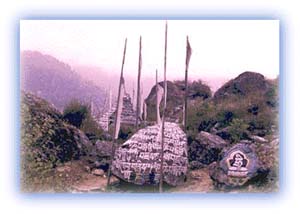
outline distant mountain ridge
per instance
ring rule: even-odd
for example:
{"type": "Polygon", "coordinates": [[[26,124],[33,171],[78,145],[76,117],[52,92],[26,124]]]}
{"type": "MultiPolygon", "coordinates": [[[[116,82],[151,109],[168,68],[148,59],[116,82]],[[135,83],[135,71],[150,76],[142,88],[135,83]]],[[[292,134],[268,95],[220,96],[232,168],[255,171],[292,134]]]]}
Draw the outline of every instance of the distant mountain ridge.
{"type": "Polygon", "coordinates": [[[104,101],[105,93],[103,89],[90,82],[84,81],[79,74],[78,74],[67,64],[58,60],[54,57],[49,55],[43,54],[37,51],[23,51],[21,54],[21,89],[37,95],[52,103],[55,107],[61,111],[71,100],[76,99],[82,102],[89,104],[93,102],[94,106],[102,106],[104,101]]]}

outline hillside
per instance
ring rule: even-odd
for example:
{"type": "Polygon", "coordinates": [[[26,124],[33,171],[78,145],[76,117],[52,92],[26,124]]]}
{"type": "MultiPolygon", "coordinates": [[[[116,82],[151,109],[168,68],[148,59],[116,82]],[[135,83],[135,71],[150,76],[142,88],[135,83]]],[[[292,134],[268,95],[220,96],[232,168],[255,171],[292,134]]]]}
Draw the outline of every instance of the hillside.
{"type": "Polygon", "coordinates": [[[77,73],[72,70],[70,66],[49,55],[46,55],[36,51],[25,51],[21,53],[21,89],[39,96],[54,104],[55,107],[61,111],[71,100],[75,99],[88,104],[92,101],[97,106],[102,106],[104,99],[104,90],[92,83],[84,81],[77,73]]]}
{"type": "Polygon", "coordinates": [[[275,80],[266,80],[263,75],[253,72],[244,72],[234,79],[227,82],[216,92],[213,98],[203,103],[197,103],[190,108],[189,111],[190,130],[206,131],[216,133],[226,140],[243,139],[247,139],[247,135],[252,134],[263,136],[277,132],[278,126],[278,105],[279,101],[278,96],[278,82],[275,80]],[[230,128],[233,133],[235,129],[244,130],[242,136],[237,136],[235,137],[229,136],[230,128]]]}
{"type": "Polygon", "coordinates": [[[251,148],[257,156],[256,165],[257,169],[256,174],[244,185],[248,188],[255,188],[250,191],[276,191],[278,188],[278,181],[279,157],[278,159],[279,145],[278,118],[279,114],[278,103],[279,103],[278,90],[278,80],[268,80],[263,75],[253,72],[245,72],[224,84],[215,94],[213,98],[195,102],[188,108],[188,125],[187,129],[190,167],[194,170],[201,169],[209,169],[211,178],[214,182],[216,189],[230,188],[229,182],[224,179],[228,177],[222,173],[224,169],[219,168],[222,164],[220,161],[224,158],[225,152],[230,148],[251,148]]]}
{"type": "Polygon", "coordinates": [[[237,77],[229,81],[216,91],[214,95],[214,99],[217,100],[221,99],[228,98],[231,96],[246,96],[254,93],[259,92],[263,94],[271,87],[271,83],[262,75],[258,73],[254,72],[252,72],[246,71],[248,72],[244,72],[237,77]]]}
{"type": "Polygon", "coordinates": [[[50,173],[54,168],[63,163],[74,160],[78,160],[83,156],[87,155],[89,149],[92,145],[84,133],[78,129],[64,122],[60,113],[46,101],[31,94],[22,92],[21,97],[22,95],[21,106],[21,179],[22,189],[27,190],[33,188],[35,184],[42,182],[47,173],[50,173]]]}
{"type": "MultiPolygon", "coordinates": [[[[176,187],[167,187],[165,191],[193,191],[197,190],[202,192],[237,191],[251,192],[274,191],[278,189],[279,140],[278,129],[278,81],[265,79],[262,75],[252,72],[245,72],[224,84],[213,97],[210,88],[200,81],[190,82],[188,98],[189,105],[188,112],[187,137],[188,165],[189,169],[184,182],[176,187]],[[252,152],[249,156],[253,158],[251,162],[255,164],[255,170],[245,183],[232,186],[223,171],[222,164],[226,157],[227,151],[232,148],[236,148],[252,152]]],[[[37,96],[23,91],[21,105],[21,178],[22,190],[34,192],[50,190],[56,192],[66,192],[105,191],[109,156],[112,142],[100,132],[96,136],[93,121],[83,123],[76,128],[67,118],[64,113],[77,111],[73,104],[68,112],[61,113],[49,102],[37,96]],[[95,134],[93,138],[88,139],[88,133],[95,134]]],[[[167,114],[167,121],[177,120],[180,125],[182,114],[182,106],[185,92],[184,81],[168,81],[167,114]]],[[[116,173],[114,179],[116,185],[110,191],[123,192],[130,192],[136,189],[144,191],[150,190],[145,186],[129,186],[127,182],[123,181],[121,176],[116,173]]],[[[150,125],[155,119],[155,108],[156,100],[155,87],[154,85],[146,101],[148,105],[148,121],[150,125]]],[[[137,132],[133,129],[122,126],[120,132],[120,142],[127,140],[137,132]]],[[[150,186],[153,191],[158,191],[156,186],[150,186]]],[[[141,137],[143,139],[154,136],[147,132],[149,136],[141,137]]],[[[168,137],[176,134],[174,130],[168,137]]],[[[149,127],[139,127],[148,130],[149,127]]],[[[160,86],[163,86],[163,82],[159,82],[160,86]]]]}

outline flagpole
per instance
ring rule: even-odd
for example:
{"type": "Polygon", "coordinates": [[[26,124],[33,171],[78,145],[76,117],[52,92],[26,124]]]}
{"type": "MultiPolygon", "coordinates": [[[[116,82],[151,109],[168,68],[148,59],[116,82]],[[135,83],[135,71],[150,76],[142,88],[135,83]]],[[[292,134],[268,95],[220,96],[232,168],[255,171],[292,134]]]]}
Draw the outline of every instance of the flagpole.
{"type": "Polygon", "coordinates": [[[162,134],[161,143],[161,158],[160,175],[159,192],[162,193],[163,191],[163,172],[164,154],[164,136],[165,120],[165,116],[167,97],[167,87],[166,76],[167,50],[167,34],[168,26],[166,21],[165,30],[165,41],[164,60],[164,104],[163,108],[162,125],[162,131],[161,136],[162,134]]]}
{"type": "Polygon", "coordinates": [[[133,86],[132,91],[132,96],[131,99],[132,97],[132,101],[133,111],[135,109],[135,105],[134,101],[135,97],[135,84],[133,81],[133,85],[131,86],[133,86]]]}
{"type": "Polygon", "coordinates": [[[187,36],[186,40],[187,44],[186,49],[186,57],[185,74],[185,92],[184,109],[184,131],[187,131],[187,114],[188,106],[187,108],[188,102],[188,71],[189,63],[191,55],[191,49],[189,41],[189,37],[187,36]]]}
{"type": "Polygon", "coordinates": [[[160,124],[160,115],[159,108],[159,104],[158,89],[159,91],[158,86],[158,71],[156,68],[156,120],[157,124],[160,124]]]}
{"type": "MultiPolygon", "coordinates": [[[[185,95],[184,110],[184,130],[186,133],[187,127],[187,105],[188,89],[188,69],[187,64],[188,50],[188,46],[187,46],[186,55],[186,59],[185,74],[185,95]]],[[[187,37],[187,43],[188,45],[188,35],[187,37]]]]}
{"type": "Polygon", "coordinates": [[[126,37],[124,47],[122,64],[120,78],[119,85],[117,102],[117,106],[115,115],[114,126],[113,140],[112,145],[111,155],[109,167],[108,172],[108,177],[107,181],[106,190],[107,190],[110,184],[112,162],[114,157],[116,140],[117,140],[119,130],[117,130],[120,118],[118,118],[118,112],[121,110],[118,108],[122,107],[120,105],[120,99],[123,99],[123,97],[121,97],[122,83],[124,81],[123,76],[123,70],[125,61],[126,49],[127,43],[127,39],[126,37]]]}
{"type": "Polygon", "coordinates": [[[140,35],[139,48],[139,59],[138,70],[137,87],[137,100],[136,117],[136,121],[135,125],[136,129],[138,128],[140,113],[141,115],[141,97],[140,90],[141,92],[140,83],[141,76],[142,60],[141,52],[142,46],[142,38],[140,35]]]}

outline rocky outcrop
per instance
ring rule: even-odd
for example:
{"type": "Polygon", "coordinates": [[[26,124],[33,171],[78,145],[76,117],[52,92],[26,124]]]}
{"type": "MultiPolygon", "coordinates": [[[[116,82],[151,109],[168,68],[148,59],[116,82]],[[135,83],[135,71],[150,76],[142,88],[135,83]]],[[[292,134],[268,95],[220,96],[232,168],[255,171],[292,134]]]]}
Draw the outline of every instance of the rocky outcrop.
{"type": "MultiPolygon", "coordinates": [[[[161,128],[159,124],[141,129],[128,140],[118,148],[117,147],[112,165],[112,173],[123,180],[129,182],[140,185],[147,184],[158,184],[160,179],[161,153],[161,128]]],[[[164,181],[170,185],[175,186],[183,182],[187,171],[188,160],[187,155],[187,141],[185,133],[180,128],[177,124],[166,122],[165,125],[164,157],[163,176],[164,181]]]]}
{"type": "MultiPolygon", "coordinates": [[[[22,92],[21,109],[21,172],[22,186],[26,188],[34,184],[33,181],[38,181],[42,179],[44,175],[62,163],[73,160],[77,160],[81,157],[87,155],[93,145],[90,142],[84,133],[80,130],[66,123],[62,119],[62,115],[52,106],[44,100],[29,93],[22,92]]],[[[58,168],[58,170],[68,170],[66,169],[58,168]]]]}
{"type": "Polygon", "coordinates": [[[206,145],[208,149],[214,148],[218,149],[222,149],[223,148],[227,145],[228,145],[228,142],[227,142],[220,137],[216,135],[203,131],[201,131],[196,137],[195,139],[199,141],[202,145],[206,145]]]}
{"type": "Polygon", "coordinates": [[[94,146],[90,149],[89,153],[85,158],[88,162],[89,163],[91,168],[101,169],[102,170],[107,171],[109,167],[110,160],[112,152],[112,142],[110,141],[103,141],[97,140],[94,146]]]}
{"type": "Polygon", "coordinates": [[[91,144],[85,134],[80,130],[64,122],[60,113],[46,101],[31,94],[27,93],[22,93],[21,113],[22,121],[22,145],[25,152],[34,151],[34,154],[38,160],[46,162],[50,161],[54,163],[58,161],[63,162],[69,161],[73,159],[77,159],[81,156],[86,154],[91,144]]]}
{"type": "MultiPolygon", "coordinates": [[[[174,81],[176,82],[167,81],[167,103],[166,116],[168,121],[178,122],[181,117],[182,119],[183,100],[184,102],[185,88],[184,81],[174,81]]],[[[199,99],[206,99],[211,97],[211,91],[209,87],[200,81],[195,81],[188,84],[189,89],[189,93],[188,98],[189,101],[199,99]]],[[[156,86],[154,85],[145,101],[147,105],[147,121],[156,121],[156,86]]],[[[158,84],[162,87],[164,87],[163,81],[158,84]]],[[[159,109],[162,111],[162,101],[159,109]]]]}
{"type": "Polygon", "coordinates": [[[260,91],[262,93],[266,92],[266,90],[270,87],[270,83],[266,80],[264,76],[258,73],[252,72],[247,71],[239,75],[239,76],[223,85],[221,88],[216,91],[214,95],[214,99],[217,100],[232,96],[233,95],[241,95],[245,96],[254,92],[260,91]]]}
{"type": "Polygon", "coordinates": [[[189,142],[188,154],[189,154],[190,167],[193,169],[200,168],[208,165],[213,162],[218,160],[220,152],[221,152],[223,148],[230,144],[229,143],[225,141],[220,137],[216,135],[207,132],[201,131],[195,138],[194,140],[190,139],[189,142]]]}

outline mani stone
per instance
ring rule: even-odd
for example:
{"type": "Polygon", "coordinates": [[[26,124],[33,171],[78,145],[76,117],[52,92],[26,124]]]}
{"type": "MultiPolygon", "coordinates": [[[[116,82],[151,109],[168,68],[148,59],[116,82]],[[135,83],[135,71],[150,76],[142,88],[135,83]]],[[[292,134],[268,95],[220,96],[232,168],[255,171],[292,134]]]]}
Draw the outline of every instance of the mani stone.
{"type": "MultiPolygon", "coordinates": [[[[159,183],[161,171],[160,172],[161,164],[161,124],[151,126],[141,129],[128,140],[123,145],[116,149],[115,155],[112,164],[112,173],[124,181],[140,185],[148,184],[152,184],[154,185],[159,183]]],[[[187,151],[187,139],[185,134],[178,124],[167,122],[165,123],[164,140],[163,173],[163,180],[168,184],[172,186],[176,186],[184,181],[187,171],[188,164],[187,151]]]]}
{"type": "Polygon", "coordinates": [[[249,145],[241,144],[237,144],[229,148],[223,150],[221,157],[221,161],[212,163],[209,167],[209,173],[211,177],[215,182],[215,184],[219,184],[231,187],[235,187],[244,185],[247,181],[256,176],[259,168],[259,161],[257,156],[255,152],[249,145]]]}

